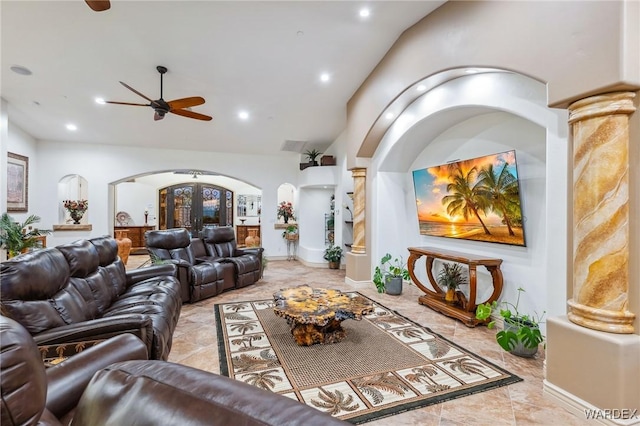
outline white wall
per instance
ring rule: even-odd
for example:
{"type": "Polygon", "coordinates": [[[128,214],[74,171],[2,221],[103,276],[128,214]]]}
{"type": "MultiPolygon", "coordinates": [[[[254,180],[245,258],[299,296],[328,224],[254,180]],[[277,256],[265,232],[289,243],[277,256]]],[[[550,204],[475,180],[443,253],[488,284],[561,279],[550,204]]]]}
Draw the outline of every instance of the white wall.
{"type": "Polygon", "coordinates": [[[88,180],[89,216],[93,231],[56,231],[48,240],[48,245],[56,245],[82,238],[111,233],[115,220],[115,185],[137,176],[177,169],[193,169],[216,172],[226,176],[236,178],[262,190],[262,244],[270,256],[286,256],[286,247],[281,244],[281,231],[274,229],[276,215],[277,189],[280,184],[286,182],[296,182],[299,170],[296,156],[279,153],[273,156],[257,156],[172,150],[157,150],[47,141],[38,141],[37,146],[37,157],[41,159],[33,176],[30,210],[39,212],[43,219],[43,227],[50,228],[58,222],[57,182],[63,177],[70,174],[79,174],[88,180]]]}
{"type": "MultiPolygon", "coordinates": [[[[372,237],[370,246],[373,265],[387,252],[406,256],[408,246],[428,246],[496,257],[504,260],[502,267],[505,283],[502,298],[514,301],[519,286],[527,290],[520,305],[527,311],[546,311],[553,315],[564,314],[565,305],[554,301],[566,301],[566,288],[562,285],[567,273],[567,228],[568,143],[564,131],[559,129],[566,121],[566,112],[547,108],[545,102],[545,85],[526,77],[508,73],[497,73],[465,77],[451,81],[425,94],[405,110],[385,135],[374,157],[370,172],[367,217],[372,219],[366,234],[372,237]],[[419,235],[414,191],[411,172],[416,169],[443,164],[454,159],[465,159],[511,150],[516,149],[527,247],[522,247],[419,235]]],[[[481,281],[490,279],[486,273],[481,281]]]]}

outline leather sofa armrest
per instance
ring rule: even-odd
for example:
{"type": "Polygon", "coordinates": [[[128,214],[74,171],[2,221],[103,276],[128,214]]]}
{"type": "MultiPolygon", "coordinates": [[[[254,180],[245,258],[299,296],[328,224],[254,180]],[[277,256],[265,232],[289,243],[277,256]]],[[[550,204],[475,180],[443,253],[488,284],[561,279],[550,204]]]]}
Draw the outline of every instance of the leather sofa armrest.
{"type": "Polygon", "coordinates": [[[253,254],[261,258],[264,250],[264,248],[260,247],[256,247],[254,248],[250,248],[236,249],[235,253],[234,254],[235,256],[239,256],[247,254],[253,254]]]}
{"type": "Polygon", "coordinates": [[[171,263],[167,263],[131,270],[126,272],[127,282],[127,287],[135,283],[148,279],[160,276],[176,276],[177,272],[177,268],[175,264],[171,263]]]}
{"type": "Polygon", "coordinates": [[[81,396],[94,374],[98,371],[114,363],[131,360],[147,360],[147,348],[143,342],[132,334],[122,334],[109,339],[78,354],[53,367],[46,369],[48,385],[47,389],[46,408],[59,418],[63,417],[76,406],[81,396]]]}
{"type": "Polygon", "coordinates": [[[152,319],[148,316],[137,314],[127,314],[125,315],[117,315],[66,325],[41,332],[33,336],[34,340],[41,350],[46,346],[53,346],[71,343],[80,343],[89,341],[102,340],[122,334],[127,333],[131,333],[140,339],[147,346],[147,353],[151,353],[153,337],[153,330],[152,319]]]}
{"type": "Polygon", "coordinates": [[[281,395],[226,377],[182,365],[160,361],[128,361],[121,363],[113,364],[97,373],[89,384],[78,405],[74,418],[74,423],[83,424],[148,424],[181,425],[187,423],[192,426],[217,424],[221,425],[268,426],[292,426],[296,425],[315,426],[328,426],[348,424],[325,413],[281,395]]]}

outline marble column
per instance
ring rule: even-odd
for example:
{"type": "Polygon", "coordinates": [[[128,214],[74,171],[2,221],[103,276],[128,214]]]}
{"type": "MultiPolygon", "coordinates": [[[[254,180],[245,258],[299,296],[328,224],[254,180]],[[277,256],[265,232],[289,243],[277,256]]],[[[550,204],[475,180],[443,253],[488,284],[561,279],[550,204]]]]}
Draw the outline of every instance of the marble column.
{"type": "Polygon", "coordinates": [[[635,111],[632,92],[618,92],[590,97],[573,103],[569,108],[573,140],[573,294],[568,303],[568,317],[571,322],[592,329],[614,333],[633,333],[634,314],[628,311],[629,281],[629,115],[635,111]]]}
{"type": "Polygon", "coordinates": [[[366,231],[365,224],[366,184],[366,168],[355,168],[351,170],[354,183],[353,203],[354,207],[353,212],[353,234],[352,253],[357,254],[366,254],[365,229],[366,231]]]}

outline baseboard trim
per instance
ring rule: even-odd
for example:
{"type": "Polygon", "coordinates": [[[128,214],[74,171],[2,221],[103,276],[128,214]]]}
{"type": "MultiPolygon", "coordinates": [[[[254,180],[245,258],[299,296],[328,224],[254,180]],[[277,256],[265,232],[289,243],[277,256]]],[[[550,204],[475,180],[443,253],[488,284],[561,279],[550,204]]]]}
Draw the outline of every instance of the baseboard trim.
{"type": "Polygon", "coordinates": [[[553,400],[560,405],[580,418],[591,423],[612,426],[640,426],[640,411],[636,413],[635,418],[627,419],[617,419],[595,418],[587,419],[586,415],[587,411],[603,413],[606,411],[597,407],[577,397],[550,383],[545,379],[543,382],[543,395],[553,400]]]}
{"type": "Polygon", "coordinates": [[[348,277],[345,277],[345,283],[355,286],[363,286],[361,287],[367,286],[371,286],[373,285],[372,281],[368,280],[369,281],[357,281],[352,279],[348,277]]]}

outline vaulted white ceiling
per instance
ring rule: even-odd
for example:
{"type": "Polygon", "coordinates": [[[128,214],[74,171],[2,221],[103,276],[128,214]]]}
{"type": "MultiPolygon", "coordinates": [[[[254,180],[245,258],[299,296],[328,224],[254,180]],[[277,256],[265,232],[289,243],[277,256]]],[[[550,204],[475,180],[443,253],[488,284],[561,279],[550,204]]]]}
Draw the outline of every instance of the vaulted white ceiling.
{"type": "Polygon", "coordinates": [[[444,1],[150,1],[112,0],[110,11],[96,13],[81,1],[4,1],[0,3],[1,26],[1,96],[9,103],[9,119],[37,139],[147,147],[261,154],[279,152],[286,140],[307,142],[304,148],[325,147],[345,129],[347,101],[404,30],[441,5],[444,1]],[[99,105],[93,99],[141,103],[147,102],[117,82],[121,80],[152,99],[160,98],[160,80],[156,65],[166,66],[169,70],[164,79],[164,100],[202,95],[207,103],[192,110],[215,117],[210,123],[168,114],[163,121],[154,121],[151,107],[99,105]],[[14,64],[28,68],[33,74],[25,77],[9,70],[14,64]],[[358,15],[362,7],[370,8],[370,16],[364,20],[358,15]],[[251,114],[247,120],[238,119],[240,109],[251,114]],[[72,133],[64,127],[68,123],[74,123],[79,129],[72,133]],[[320,82],[320,73],[329,73],[330,82],[320,82]]]}

